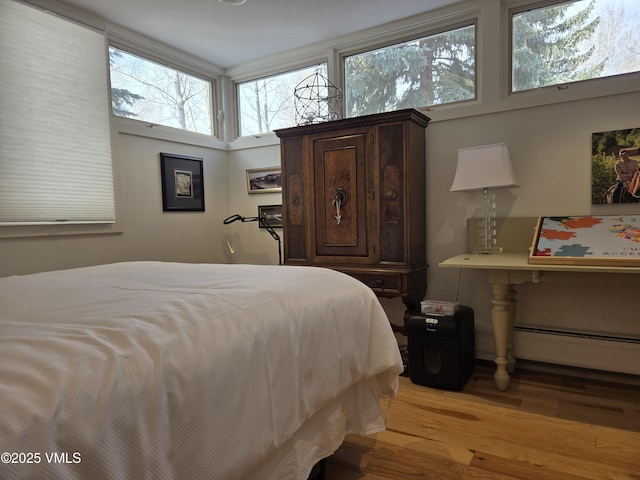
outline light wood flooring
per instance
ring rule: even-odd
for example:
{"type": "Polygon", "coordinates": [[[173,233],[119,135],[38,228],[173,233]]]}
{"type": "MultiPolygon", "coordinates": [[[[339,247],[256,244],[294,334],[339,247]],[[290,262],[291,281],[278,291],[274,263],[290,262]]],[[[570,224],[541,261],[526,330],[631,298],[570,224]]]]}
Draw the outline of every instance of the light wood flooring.
{"type": "Polygon", "coordinates": [[[497,392],[492,376],[494,368],[491,362],[480,362],[462,391],[456,392],[439,390],[413,384],[408,378],[402,376],[397,399],[382,399],[383,412],[388,411],[386,431],[373,436],[349,436],[338,451],[327,461],[326,480],[385,480],[428,479],[447,480],[486,479],[507,480],[520,479],[533,480],[626,479],[640,480],[640,378],[635,376],[610,376],[579,370],[557,372],[539,365],[532,365],[536,370],[519,367],[512,376],[509,391],[497,392]]]}

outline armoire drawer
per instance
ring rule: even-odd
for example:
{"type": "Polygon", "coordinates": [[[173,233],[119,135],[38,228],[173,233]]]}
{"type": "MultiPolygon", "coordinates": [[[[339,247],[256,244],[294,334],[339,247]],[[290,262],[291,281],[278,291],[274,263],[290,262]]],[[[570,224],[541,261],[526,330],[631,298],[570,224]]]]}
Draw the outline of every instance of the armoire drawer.
{"type": "Polygon", "coordinates": [[[402,275],[393,273],[386,274],[384,273],[363,273],[359,272],[357,273],[347,272],[365,284],[376,292],[391,294],[402,294],[402,275]]]}

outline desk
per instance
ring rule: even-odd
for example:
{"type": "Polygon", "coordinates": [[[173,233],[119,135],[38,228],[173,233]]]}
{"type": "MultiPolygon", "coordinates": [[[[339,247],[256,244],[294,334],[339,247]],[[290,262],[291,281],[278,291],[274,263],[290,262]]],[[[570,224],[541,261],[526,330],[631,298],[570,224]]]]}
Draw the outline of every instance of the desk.
{"type": "Polygon", "coordinates": [[[529,264],[527,253],[469,254],[457,255],[439,263],[439,267],[448,268],[478,269],[489,270],[489,280],[492,292],[492,306],[491,313],[496,353],[495,363],[497,368],[494,377],[497,389],[503,391],[508,388],[509,380],[509,373],[513,373],[516,363],[514,354],[513,335],[515,320],[515,309],[516,301],[514,285],[529,282],[537,283],[554,279],[554,271],[563,274],[570,272],[581,274],[585,273],[640,274],[640,267],[579,266],[573,265],[529,264]]]}

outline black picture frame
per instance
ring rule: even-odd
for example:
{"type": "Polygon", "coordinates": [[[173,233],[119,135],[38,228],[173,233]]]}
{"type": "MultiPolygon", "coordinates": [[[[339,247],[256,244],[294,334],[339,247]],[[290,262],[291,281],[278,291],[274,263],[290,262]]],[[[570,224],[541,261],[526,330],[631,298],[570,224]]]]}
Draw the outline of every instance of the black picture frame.
{"type": "Polygon", "coordinates": [[[160,153],[163,207],[163,211],[205,211],[203,175],[203,159],[194,157],[164,153],[160,153]]]}
{"type": "MultiPolygon", "coordinates": [[[[282,228],[283,224],[282,205],[264,205],[258,206],[258,217],[266,220],[270,227],[275,228],[282,228]]],[[[259,223],[259,228],[267,228],[260,221],[259,223]]]]}

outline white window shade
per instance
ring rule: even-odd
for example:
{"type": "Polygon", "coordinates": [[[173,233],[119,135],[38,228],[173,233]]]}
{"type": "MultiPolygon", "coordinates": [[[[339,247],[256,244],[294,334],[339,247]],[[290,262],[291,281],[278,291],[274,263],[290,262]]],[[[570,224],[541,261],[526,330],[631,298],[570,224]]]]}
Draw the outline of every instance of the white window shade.
{"type": "Polygon", "coordinates": [[[21,225],[59,223],[114,223],[115,213],[108,102],[106,47],[104,34],[12,0],[0,0],[0,143],[0,225],[21,225]]]}

